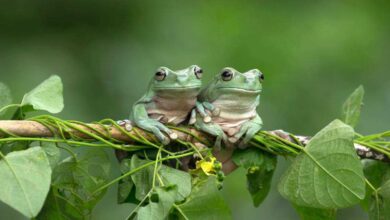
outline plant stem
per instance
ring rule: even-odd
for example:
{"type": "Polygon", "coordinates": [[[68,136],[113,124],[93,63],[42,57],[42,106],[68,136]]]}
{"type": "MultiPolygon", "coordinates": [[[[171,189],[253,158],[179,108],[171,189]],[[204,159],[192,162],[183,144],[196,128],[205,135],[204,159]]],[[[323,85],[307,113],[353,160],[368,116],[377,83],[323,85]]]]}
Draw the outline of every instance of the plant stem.
{"type": "Polygon", "coordinates": [[[183,154],[174,156],[170,156],[154,161],[149,162],[136,168],[117,178],[99,188],[92,193],[92,195],[93,195],[102,190],[118,182],[122,179],[135,173],[141,170],[158,162],[162,162],[167,160],[178,159],[183,157],[190,156],[194,154],[194,152],[191,152],[183,154]]]}

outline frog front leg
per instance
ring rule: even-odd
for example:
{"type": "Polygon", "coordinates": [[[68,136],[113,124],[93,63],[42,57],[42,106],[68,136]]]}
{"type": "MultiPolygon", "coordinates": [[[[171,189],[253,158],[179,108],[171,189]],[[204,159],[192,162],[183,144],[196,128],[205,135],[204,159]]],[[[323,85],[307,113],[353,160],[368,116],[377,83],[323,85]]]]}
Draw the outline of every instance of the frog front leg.
{"type": "Polygon", "coordinates": [[[196,120],[197,113],[202,117],[204,122],[206,123],[210,123],[212,119],[211,116],[218,116],[220,112],[220,109],[215,107],[214,105],[209,102],[203,102],[197,101],[196,104],[195,108],[191,113],[190,121],[189,123],[190,125],[195,124],[196,120]]]}
{"type": "Polygon", "coordinates": [[[176,139],[177,137],[175,133],[174,133],[168,128],[165,125],[154,119],[149,118],[145,106],[145,104],[141,103],[137,103],[133,106],[133,110],[131,116],[131,117],[136,125],[140,128],[153,133],[157,138],[159,141],[165,145],[169,144],[170,140],[167,136],[164,135],[165,132],[172,139],[176,139]]]}
{"type": "Polygon", "coordinates": [[[239,148],[245,148],[254,135],[256,135],[261,129],[263,124],[262,120],[258,114],[254,119],[251,120],[246,122],[241,126],[240,131],[236,134],[233,136],[238,139],[239,139],[243,137],[243,140],[238,144],[239,148]]]}
{"type": "Polygon", "coordinates": [[[214,123],[206,123],[201,120],[198,119],[196,123],[195,122],[195,127],[199,130],[203,131],[211,135],[216,137],[215,143],[214,146],[217,151],[219,151],[220,150],[222,146],[222,142],[226,143],[227,141],[227,137],[225,133],[219,125],[214,123]]]}

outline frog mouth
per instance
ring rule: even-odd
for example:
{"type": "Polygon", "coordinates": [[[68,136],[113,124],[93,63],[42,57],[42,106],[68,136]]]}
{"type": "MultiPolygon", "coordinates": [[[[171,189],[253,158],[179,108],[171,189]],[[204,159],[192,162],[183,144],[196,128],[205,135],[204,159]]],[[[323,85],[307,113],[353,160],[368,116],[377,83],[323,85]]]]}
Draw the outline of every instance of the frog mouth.
{"type": "Polygon", "coordinates": [[[175,87],[154,87],[155,90],[175,90],[179,91],[184,90],[195,89],[199,89],[202,87],[197,85],[195,86],[191,86],[175,87]]]}
{"type": "Polygon", "coordinates": [[[262,90],[260,89],[245,89],[241,88],[229,87],[222,87],[218,88],[218,89],[222,90],[235,92],[244,93],[256,94],[261,93],[262,90]]]}

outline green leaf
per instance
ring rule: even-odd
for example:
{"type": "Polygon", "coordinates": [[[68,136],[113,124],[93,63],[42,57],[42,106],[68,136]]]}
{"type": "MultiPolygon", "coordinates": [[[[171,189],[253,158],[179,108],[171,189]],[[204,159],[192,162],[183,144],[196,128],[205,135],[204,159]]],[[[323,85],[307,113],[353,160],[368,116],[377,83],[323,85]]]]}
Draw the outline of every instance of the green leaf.
{"type": "Polygon", "coordinates": [[[23,112],[34,110],[44,110],[54,114],[61,112],[64,106],[63,99],[63,87],[61,79],[59,76],[53,75],[28,93],[24,95],[21,105],[23,106],[23,112]]]}
{"type": "MultiPolygon", "coordinates": [[[[129,197],[134,187],[134,184],[131,178],[131,176],[127,176],[120,181],[118,186],[117,201],[120,204],[125,203],[129,201],[129,197]]],[[[121,162],[120,167],[121,173],[124,174],[130,171],[131,161],[131,159],[123,159],[121,162]]]]}
{"type": "Polygon", "coordinates": [[[42,148],[45,152],[50,164],[50,165],[53,170],[58,163],[59,163],[61,155],[61,151],[60,150],[56,145],[55,143],[46,142],[42,142],[41,145],[42,148]]]}
{"type": "Polygon", "coordinates": [[[365,159],[367,160],[362,160],[362,163],[364,167],[364,174],[367,179],[367,180],[372,186],[372,187],[367,184],[366,187],[366,194],[365,198],[361,203],[362,207],[367,211],[375,205],[372,204],[377,202],[375,196],[376,192],[372,188],[374,186],[375,190],[382,186],[386,181],[390,180],[390,165],[384,162],[379,161],[369,160],[365,159]]]}
{"type": "Polygon", "coordinates": [[[364,168],[364,172],[368,182],[367,187],[367,191],[365,200],[361,204],[364,209],[368,211],[370,219],[375,220],[390,220],[390,165],[384,162],[368,160],[363,160],[364,168]]]}
{"type": "Polygon", "coordinates": [[[60,195],[58,191],[54,186],[50,191],[48,195],[44,206],[39,214],[36,218],[38,220],[53,220],[51,219],[60,220],[65,220],[82,219],[84,218],[84,214],[80,212],[82,210],[80,210],[74,205],[68,202],[68,200],[60,195]]]}
{"type": "Polygon", "coordinates": [[[272,179],[276,166],[277,160],[276,156],[267,154],[265,157],[265,161],[263,166],[249,168],[247,171],[247,187],[252,197],[253,202],[254,206],[258,207],[264,200],[267,196],[270,190],[271,186],[272,179]]]}
{"type": "Polygon", "coordinates": [[[186,202],[178,206],[177,206],[180,210],[178,214],[180,219],[201,220],[218,219],[222,219],[227,220],[232,219],[230,210],[218,190],[216,184],[216,180],[214,177],[210,177],[205,181],[201,182],[194,187],[191,194],[186,201],[186,202]]]}
{"type": "Polygon", "coordinates": [[[335,120],[314,136],[310,142],[294,160],[292,164],[283,176],[279,185],[279,190],[282,195],[293,203],[301,206],[324,209],[331,209],[348,207],[358,203],[365,197],[365,183],[362,166],[354,148],[353,141],[354,132],[352,128],[338,120],[335,120]]]}
{"type": "Polygon", "coordinates": [[[233,158],[234,163],[239,166],[248,169],[252,167],[257,167],[261,166],[264,162],[264,156],[262,152],[258,149],[254,148],[249,148],[241,150],[239,149],[234,151],[233,158]]]}
{"type": "Polygon", "coordinates": [[[178,191],[177,186],[170,186],[166,187],[157,187],[155,190],[158,196],[158,201],[149,201],[149,204],[145,206],[140,208],[138,212],[137,219],[142,220],[164,220],[168,216],[171,209],[176,199],[178,191]]]}
{"type": "Polygon", "coordinates": [[[295,209],[298,213],[301,220],[336,220],[336,216],[337,210],[335,209],[321,209],[311,208],[294,205],[293,205],[295,209]]]}
{"type": "MultiPolygon", "coordinates": [[[[8,86],[1,82],[0,83],[0,109],[1,109],[6,106],[10,104],[12,101],[10,89],[9,90],[8,86]]],[[[4,111],[0,111],[0,116],[4,114],[6,112],[4,111]]]]}
{"type": "Polygon", "coordinates": [[[14,142],[7,142],[0,144],[0,152],[1,152],[5,155],[12,152],[16,151],[20,151],[28,149],[31,142],[29,141],[18,141],[14,142]]]}
{"type": "Polygon", "coordinates": [[[379,188],[378,193],[378,200],[379,200],[376,204],[374,209],[371,209],[369,214],[370,218],[370,219],[389,220],[390,218],[390,180],[389,180],[379,188]]]}
{"type": "Polygon", "coordinates": [[[356,126],[358,122],[360,117],[361,107],[363,104],[364,90],[363,86],[359,86],[347,99],[344,103],[342,108],[343,116],[343,121],[347,124],[353,127],[355,127],[356,126]]]}
{"type": "Polygon", "coordinates": [[[35,217],[41,209],[44,203],[50,188],[51,172],[49,162],[44,151],[39,147],[34,147],[26,150],[13,152],[5,156],[6,157],[0,156],[0,167],[0,200],[18,211],[29,218],[35,217]]]}
{"type": "Polygon", "coordinates": [[[373,194],[371,198],[371,205],[369,211],[369,216],[370,220],[389,220],[390,218],[390,180],[384,184],[375,192],[373,194]]]}
{"type": "MultiPolygon", "coordinates": [[[[178,196],[177,201],[184,200],[191,192],[191,177],[188,173],[175,169],[169,167],[161,164],[161,168],[158,171],[162,180],[165,185],[177,185],[178,189],[178,196]]],[[[153,183],[154,166],[149,166],[132,175],[131,177],[136,189],[135,194],[136,198],[141,201],[149,192],[152,189],[153,183]]],[[[147,163],[152,162],[149,160],[144,160],[140,159],[134,154],[131,160],[130,170],[134,169],[147,163]]],[[[131,192],[128,190],[126,191],[129,193],[131,192]]],[[[160,185],[157,182],[156,185],[160,185]]]]}
{"type": "Polygon", "coordinates": [[[163,165],[159,171],[161,177],[164,184],[167,185],[176,185],[178,188],[178,196],[176,201],[181,201],[188,197],[190,195],[191,191],[191,175],[188,173],[163,165]]]}
{"type": "MultiPolygon", "coordinates": [[[[102,150],[98,150],[94,150],[84,151],[80,154],[77,155],[77,158],[69,157],[58,164],[53,171],[52,183],[54,199],[58,202],[61,207],[63,217],[64,216],[73,216],[75,212],[75,209],[86,218],[90,215],[92,210],[97,203],[105,194],[105,190],[95,193],[94,192],[109,181],[110,161],[108,155],[102,150]]],[[[56,212],[55,208],[50,201],[46,201],[44,208],[45,212],[56,212]]]]}
{"type": "Polygon", "coordinates": [[[388,180],[390,180],[390,165],[386,162],[370,160],[367,159],[362,161],[364,169],[364,174],[365,176],[370,182],[372,184],[377,188],[378,188],[382,185],[388,180]]]}
{"type": "MultiPolygon", "coordinates": [[[[154,166],[149,166],[131,175],[131,177],[134,183],[136,189],[135,192],[135,197],[140,201],[149,193],[152,188],[153,184],[152,181],[153,183],[154,166]]],[[[151,161],[139,159],[136,155],[133,155],[131,159],[131,163],[130,170],[136,169],[136,168],[141,166],[151,161]]]]}
{"type": "Polygon", "coordinates": [[[246,175],[247,179],[247,187],[250,194],[251,194],[254,206],[258,207],[264,200],[268,194],[270,190],[273,174],[276,167],[277,160],[276,156],[263,152],[259,149],[253,148],[249,148],[242,150],[236,150],[233,155],[233,161],[239,166],[244,167],[247,171],[246,175]]]}

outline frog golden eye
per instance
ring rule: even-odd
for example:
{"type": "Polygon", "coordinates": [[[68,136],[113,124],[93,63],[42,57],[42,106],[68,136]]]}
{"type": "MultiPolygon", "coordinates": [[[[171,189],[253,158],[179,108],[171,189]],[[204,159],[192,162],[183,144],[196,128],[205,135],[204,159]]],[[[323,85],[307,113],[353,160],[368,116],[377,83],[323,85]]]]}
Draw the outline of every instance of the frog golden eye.
{"type": "Polygon", "coordinates": [[[264,80],[264,74],[262,73],[261,72],[259,76],[260,82],[263,82],[264,80]]]}
{"type": "Polygon", "coordinates": [[[233,75],[234,75],[232,71],[228,70],[223,70],[221,74],[221,76],[222,80],[226,81],[230,81],[233,77],[233,75]]]}
{"type": "Polygon", "coordinates": [[[203,74],[203,70],[199,67],[195,67],[194,69],[194,73],[197,78],[197,79],[201,79],[203,74]]]}
{"type": "Polygon", "coordinates": [[[159,81],[163,81],[166,77],[166,74],[164,70],[158,70],[155,74],[155,80],[159,81]]]}

